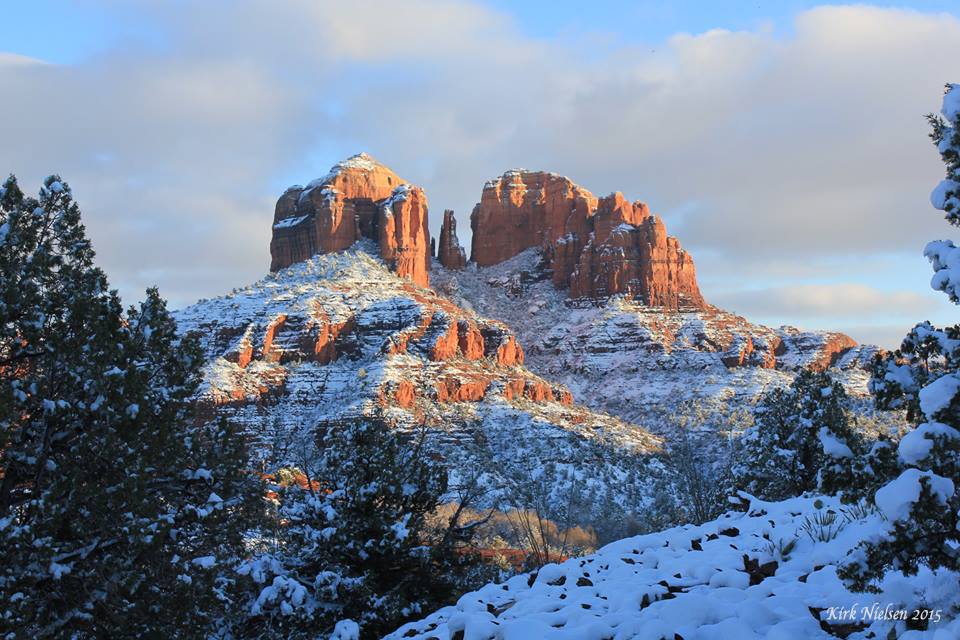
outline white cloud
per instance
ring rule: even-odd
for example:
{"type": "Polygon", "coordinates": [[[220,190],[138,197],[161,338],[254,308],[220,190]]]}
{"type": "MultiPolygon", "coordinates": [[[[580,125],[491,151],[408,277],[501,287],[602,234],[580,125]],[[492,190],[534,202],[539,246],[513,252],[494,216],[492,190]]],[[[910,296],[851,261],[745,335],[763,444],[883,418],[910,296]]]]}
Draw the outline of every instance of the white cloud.
{"type": "MultiPolygon", "coordinates": [[[[852,256],[868,261],[897,250],[914,258],[927,239],[948,233],[926,198],[942,171],[921,115],[937,108],[941,86],[953,77],[960,52],[960,22],[955,17],[862,6],[824,7],[798,14],[791,37],[777,37],[772,30],[680,34],[654,47],[579,39],[535,40],[522,35],[509,16],[470,1],[421,0],[402,3],[243,0],[229,3],[143,3],[141,16],[163,32],[162,46],[113,50],[73,66],[39,65],[0,56],[4,100],[0,102],[0,169],[16,172],[29,190],[48,172],[60,172],[75,188],[102,262],[128,298],[154,282],[178,304],[221,292],[260,276],[266,269],[272,203],[286,182],[309,180],[342,156],[365,149],[428,190],[433,210],[457,209],[462,239],[469,243],[468,215],[485,179],[517,165],[561,171],[599,194],[618,189],[666,214],[669,229],[694,250],[700,274],[727,272],[740,263],[752,264],[742,288],[770,287],[764,269],[801,272],[811,264],[852,256]]],[[[795,288],[770,297],[783,304],[787,318],[834,318],[824,297],[797,298],[795,288]]],[[[892,260],[854,277],[865,312],[885,317],[888,308],[863,291],[900,267],[892,260]]],[[[907,299],[882,299],[908,308],[907,299]]]]}
{"type": "Polygon", "coordinates": [[[748,316],[768,316],[775,315],[805,319],[825,317],[856,319],[873,316],[902,319],[919,318],[937,309],[939,300],[933,291],[926,295],[913,291],[887,291],[855,283],[837,284],[822,284],[790,285],[761,289],[736,290],[715,296],[718,305],[748,316]]]}

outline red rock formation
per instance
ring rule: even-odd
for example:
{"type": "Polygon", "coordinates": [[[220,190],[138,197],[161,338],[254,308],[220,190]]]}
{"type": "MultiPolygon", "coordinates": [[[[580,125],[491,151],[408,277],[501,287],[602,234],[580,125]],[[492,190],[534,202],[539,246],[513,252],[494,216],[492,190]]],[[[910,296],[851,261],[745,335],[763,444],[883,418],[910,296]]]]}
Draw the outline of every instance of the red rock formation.
{"type": "Polygon", "coordinates": [[[490,384],[490,378],[480,375],[472,375],[454,376],[442,377],[436,384],[437,398],[439,402],[455,402],[478,401],[483,399],[490,384]]]}
{"type": "Polygon", "coordinates": [[[544,402],[553,400],[553,391],[551,385],[543,381],[527,380],[524,389],[524,396],[529,399],[535,402],[544,402]]]}
{"type": "Polygon", "coordinates": [[[262,350],[262,359],[266,362],[281,362],[282,350],[273,348],[277,333],[282,330],[287,320],[287,314],[280,314],[271,322],[267,326],[264,338],[262,350]]]}
{"type": "Polygon", "coordinates": [[[573,398],[572,394],[568,389],[561,387],[554,387],[554,397],[557,402],[563,405],[569,406],[573,406],[573,398]]]}
{"type": "Polygon", "coordinates": [[[460,246],[456,231],[456,219],[452,210],[445,210],[440,235],[438,252],[437,256],[439,261],[445,268],[453,270],[463,269],[466,265],[466,257],[464,249],[460,246]]]}
{"type": "Polygon", "coordinates": [[[626,294],[654,307],[679,308],[704,308],[706,304],[699,291],[692,259],[675,238],[668,237],[662,219],[651,215],[646,203],[629,203],[619,192],[598,201],[592,194],[568,179],[554,174],[513,170],[486,184],[482,196],[471,217],[473,234],[471,259],[481,266],[489,266],[506,260],[531,247],[542,247],[556,287],[569,287],[571,297],[601,298],[616,294],[626,294]]]}
{"type": "Polygon", "coordinates": [[[526,380],[523,378],[515,378],[508,380],[504,386],[503,394],[506,399],[511,400],[515,400],[522,397],[524,388],[526,384],[526,380]]]}
{"type": "Polygon", "coordinates": [[[478,360],[484,357],[485,352],[483,335],[475,325],[465,320],[460,320],[458,324],[459,330],[458,337],[459,347],[460,351],[464,357],[470,360],[478,360]]]}
{"type": "Polygon", "coordinates": [[[667,236],[664,224],[658,216],[651,216],[645,203],[638,202],[631,204],[618,192],[601,199],[593,219],[594,236],[581,253],[577,267],[570,277],[570,297],[600,298],[620,293],[642,300],[649,306],[673,309],[684,307],[702,308],[706,305],[698,288],[692,257],[682,249],[676,239],[667,236]]]}
{"type": "Polygon", "coordinates": [[[412,383],[408,381],[400,381],[395,391],[394,398],[396,402],[400,407],[409,408],[413,406],[415,399],[415,391],[412,383]]]}
{"type": "Polygon", "coordinates": [[[312,182],[306,187],[291,187],[278,200],[275,211],[271,244],[271,271],[276,271],[317,254],[342,251],[363,237],[380,241],[385,237],[389,240],[385,245],[381,242],[381,254],[392,263],[399,274],[426,287],[430,245],[427,216],[427,201],[421,189],[407,187],[405,192],[418,192],[407,204],[397,204],[402,220],[393,222],[393,226],[388,232],[381,228],[384,216],[383,204],[394,199],[407,183],[395,173],[366,154],[359,154],[335,165],[327,176],[312,182]]]}
{"type": "Polygon", "coordinates": [[[396,188],[389,199],[380,204],[378,225],[379,233],[379,253],[397,274],[410,280],[423,287],[429,286],[430,237],[429,239],[427,201],[424,191],[420,188],[404,184],[396,188]]]}
{"type": "Polygon", "coordinates": [[[352,319],[337,323],[331,323],[325,314],[320,311],[308,324],[307,332],[303,335],[300,347],[300,353],[307,359],[324,365],[334,361],[338,358],[337,341],[343,335],[355,329],[355,324],[352,319]]]}
{"type": "Polygon", "coordinates": [[[449,321],[446,331],[436,338],[430,353],[430,360],[435,361],[444,361],[455,357],[459,348],[458,331],[459,322],[449,321]]]}
{"type": "Polygon", "coordinates": [[[810,365],[812,369],[821,371],[826,369],[833,365],[844,354],[851,349],[857,346],[857,342],[847,335],[840,333],[831,333],[826,335],[825,339],[820,347],[818,355],[810,365]]]}
{"type": "Polygon", "coordinates": [[[485,356],[494,358],[499,365],[506,366],[522,365],[524,360],[524,351],[513,335],[504,326],[491,324],[480,329],[483,336],[485,356]]]}
{"type": "Polygon", "coordinates": [[[471,215],[472,241],[471,260],[482,266],[497,264],[514,256],[528,248],[538,246],[551,246],[567,234],[573,234],[583,242],[589,233],[587,221],[596,205],[596,198],[589,192],[565,177],[550,173],[512,170],[485,185],[481,199],[471,215]]]}

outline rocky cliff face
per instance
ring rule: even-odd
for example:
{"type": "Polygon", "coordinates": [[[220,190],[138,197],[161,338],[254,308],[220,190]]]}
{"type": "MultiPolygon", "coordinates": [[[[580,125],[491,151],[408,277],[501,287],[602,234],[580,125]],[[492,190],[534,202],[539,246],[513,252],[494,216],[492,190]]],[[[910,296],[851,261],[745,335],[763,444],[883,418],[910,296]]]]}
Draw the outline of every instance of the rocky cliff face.
{"type": "Polygon", "coordinates": [[[439,245],[437,253],[437,257],[442,266],[451,270],[459,270],[465,268],[466,264],[466,257],[465,252],[459,242],[456,229],[456,219],[453,210],[445,210],[439,240],[439,245]]]}
{"type": "Polygon", "coordinates": [[[413,187],[395,173],[366,154],[358,154],[334,166],[327,175],[304,186],[292,186],[279,198],[275,210],[271,245],[271,271],[276,271],[316,255],[344,251],[363,237],[378,241],[381,256],[401,275],[424,287],[428,286],[429,250],[430,245],[426,196],[419,187],[413,187]]]}
{"type": "Polygon", "coordinates": [[[617,294],[625,294],[650,306],[672,309],[703,308],[706,304],[699,290],[692,258],[673,237],[668,237],[662,219],[651,215],[646,203],[626,201],[620,192],[599,200],[588,191],[564,177],[550,173],[513,170],[486,184],[482,196],[471,217],[473,234],[471,259],[481,267],[498,264],[533,246],[542,249],[554,286],[569,289],[570,297],[601,299],[617,294]]]}
{"type": "Polygon", "coordinates": [[[408,185],[401,185],[394,190],[390,197],[380,204],[378,211],[379,254],[399,276],[407,278],[424,287],[429,286],[430,244],[428,224],[427,197],[421,188],[408,185]]]}
{"type": "Polygon", "coordinates": [[[571,298],[605,298],[617,294],[625,294],[650,306],[672,309],[705,307],[705,302],[699,291],[692,256],[683,250],[676,238],[667,236],[665,225],[660,217],[651,215],[646,204],[641,202],[631,203],[618,192],[600,200],[592,219],[593,232],[585,247],[581,250],[577,264],[569,278],[571,298]]]}

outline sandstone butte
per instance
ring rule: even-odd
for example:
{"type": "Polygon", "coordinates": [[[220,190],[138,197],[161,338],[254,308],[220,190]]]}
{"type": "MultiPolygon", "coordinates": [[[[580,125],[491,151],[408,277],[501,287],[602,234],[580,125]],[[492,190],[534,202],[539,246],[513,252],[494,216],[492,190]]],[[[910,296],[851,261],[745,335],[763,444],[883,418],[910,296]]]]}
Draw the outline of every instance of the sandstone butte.
{"type": "Polygon", "coordinates": [[[325,177],[315,180],[304,187],[298,185],[288,188],[278,201],[275,210],[271,243],[271,271],[275,271],[317,255],[345,250],[363,237],[377,241],[380,254],[396,273],[423,287],[429,286],[430,246],[427,197],[422,189],[409,183],[365,153],[361,153],[335,165],[325,177]]]}
{"type": "Polygon", "coordinates": [[[471,260],[479,266],[490,266],[506,260],[531,247],[541,247],[555,286],[569,289],[570,298],[603,298],[616,294],[625,294],[652,307],[701,309],[707,306],[699,290],[692,258],[674,237],[667,236],[665,225],[659,216],[651,215],[646,203],[628,201],[618,192],[598,200],[592,193],[563,176],[539,171],[512,170],[486,183],[482,195],[471,216],[472,240],[471,260]]]}

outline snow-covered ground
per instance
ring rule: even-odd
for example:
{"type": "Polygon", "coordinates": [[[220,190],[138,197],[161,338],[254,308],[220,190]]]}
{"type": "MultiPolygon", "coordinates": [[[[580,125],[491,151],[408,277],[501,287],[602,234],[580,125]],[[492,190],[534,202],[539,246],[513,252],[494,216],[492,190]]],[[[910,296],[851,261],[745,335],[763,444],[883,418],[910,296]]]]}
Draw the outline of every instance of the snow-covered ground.
{"type": "Polygon", "coordinates": [[[491,584],[461,597],[457,603],[398,629],[387,639],[486,640],[613,640],[642,639],[727,640],[825,638],[846,637],[850,639],[885,638],[949,640],[960,637],[960,620],[955,619],[957,573],[934,574],[923,569],[914,577],[889,572],[873,594],[849,592],[837,574],[851,550],[889,525],[879,512],[841,506],[835,497],[802,497],[774,503],[752,499],[747,512],[733,512],[700,526],[686,526],[617,541],[591,555],[541,567],[538,572],[516,576],[502,584],[491,584]]]}

